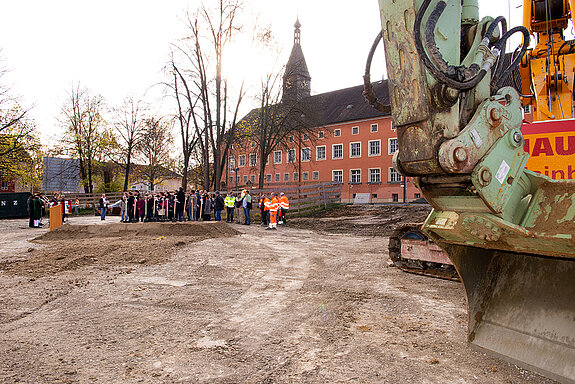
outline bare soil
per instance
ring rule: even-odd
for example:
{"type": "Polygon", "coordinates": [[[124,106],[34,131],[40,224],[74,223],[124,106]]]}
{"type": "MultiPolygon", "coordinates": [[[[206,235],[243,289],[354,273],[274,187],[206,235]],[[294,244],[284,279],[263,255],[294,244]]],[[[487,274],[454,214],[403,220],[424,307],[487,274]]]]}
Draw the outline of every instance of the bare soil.
{"type": "Polygon", "coordinates": [[[343,207],[311,218],[289,220],[289,225],[270,232],[257,225],[247,226],[221,223],[161,224],[111,224],[90,218],[72,218],[70,226],[32,240],[48,230],[29,230],[23,221],[0,221],[0,383],[53,383],[555,383],[550,380],[470,349],[465,341],[467,319],[463,289],[459,283],[408,274],[389,266],[386,235],[394,222],[413,222],[425,217],[426,206],[372,208],[343,207]]]}

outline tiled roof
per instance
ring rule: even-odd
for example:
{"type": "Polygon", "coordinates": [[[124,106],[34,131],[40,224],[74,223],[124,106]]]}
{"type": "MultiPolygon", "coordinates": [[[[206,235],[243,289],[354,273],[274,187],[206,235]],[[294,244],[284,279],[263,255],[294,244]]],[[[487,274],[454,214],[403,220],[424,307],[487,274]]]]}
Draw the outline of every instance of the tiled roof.
{"type": "MultiPolygon", "coordinates": [[[[382,113],[378,111],[366,102],[363,96],[363,85],[362,85],[311,96],[302,100],[302,103],[313,103],[314,107],[317,111],[321,125],[325,125],[385,116],[391,113],[382,113]]],[[[374,91],[381,104],[388,106],[390,103],[388,94],[387,79],[373,84],[374,91]]]]}
{"type": "MultiPolygon", "coordinates": [[[[381,117],[390,115],[390,112],[386,113],[379,112],[366,102],[363,97],[363,85],[352,87],[311,96],[301,100],[300,103],[306,106],[301,110],[307,110],[314,114],[313,121],[313,126],[322,126],[339,123],[381,117]]],[[[387,106],[390,104],[388,94],[387,79],[373,84],[374,91],[380,103],[387,106]]],[[[252,110],[238,122],[237,129],[240,136],[254,123],[257,118],[259,109],[252,110]]]]}

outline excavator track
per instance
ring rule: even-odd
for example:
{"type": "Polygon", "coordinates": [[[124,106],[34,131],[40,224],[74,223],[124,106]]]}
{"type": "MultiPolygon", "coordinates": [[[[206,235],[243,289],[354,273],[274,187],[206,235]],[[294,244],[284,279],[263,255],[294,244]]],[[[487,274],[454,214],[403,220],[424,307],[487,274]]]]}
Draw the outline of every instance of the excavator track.
{"type": "Polygon", "coordinates": [[[409,223],[400,225],[395,228],[390,236],[388,249],[390,258],[396,267],[406,272],[438,278],[456,281],[460,281],[459,276],[450,260],[445,253],[424,234],[421,229],[423,223],[409,223]]]}

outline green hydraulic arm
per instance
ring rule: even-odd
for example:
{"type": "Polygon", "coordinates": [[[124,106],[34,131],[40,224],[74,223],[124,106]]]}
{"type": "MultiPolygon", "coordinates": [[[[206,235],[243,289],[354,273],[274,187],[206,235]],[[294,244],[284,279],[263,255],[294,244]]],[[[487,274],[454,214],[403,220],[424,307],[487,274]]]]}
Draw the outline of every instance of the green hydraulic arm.
{"type": "MultiPolygon", "coordinates": [[[[520,62],[529,44],[529,34],[524,27],[507,28],[504,17],[479,19],[478,2],[466,0],[379,0],[382,30],[373,47],[382,39],[384,44],[393,122],[397,129],[399,149],[394,158],[394,166],[402,175],[414,177],[423,195],[433,208],[423,227],[428,236],[445,250],[458,271],[466,292],[468,307],[468,340],[472,346],[564,382],[575,383],[575,184],[572,180],[556,181],[525,169],[528,154],[524,150],[524,139],[521,133],[522,115],[520,96],[514,88],[500,86],[520,62]],[[523,34],[523,45],[510,64],[504,63],[505,46],[510,35],[523,34]]],[[[372,104],[378,105],[367,74],[365,96],[372,104]]]]}

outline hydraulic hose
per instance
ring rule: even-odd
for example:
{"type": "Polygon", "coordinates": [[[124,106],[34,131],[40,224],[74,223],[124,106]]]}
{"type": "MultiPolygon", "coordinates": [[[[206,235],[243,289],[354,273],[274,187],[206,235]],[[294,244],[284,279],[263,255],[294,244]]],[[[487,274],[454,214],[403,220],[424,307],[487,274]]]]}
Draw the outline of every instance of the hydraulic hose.
{"type": "MultiPolygon", "coordinates": [[[[442,57],[436,45],[433,37],[428,39],[428,46],[433,57],[433,61],[438,63],[438,66],[444,68],[443,71],[435,66],[424,48],[421,39],[421,26],[424,15],[432,0],[424,0],[416,16],[414,28],[415,46],[422,61],[426,67],[438,81],[448,86],[448,87],[462,91],[470,89],[474,87],[483,79],[487,72],[485,69],[481,69],[477,72],[478,68],[455,67],[448,65],[442,57]],[[471,79],[467,78],[471,73],[475,73],[471,79]],[[450,72],[452,76],[457,77],[457,79],[450,78],[450,72]]],[[[426,36],[432,35],[436,24],[439,17],[447,5],[444,1],[439,1],[426,25],[426,36]]]]}
{"type": "Polygon", "coordinates": [[[496,89],[500,89],[501,85],[505,80],[519,65],[528,48],[530,40],[529,31],[523,26],[516,26],[508,31],[502,36],[500,40],[495,43],[495,48],[500,49],[505,46],[506,43],[510,36],[520,31],[523,35],[523,43],[521,47],[521,50],[518,55],[499,77],[494,79],[494,84],[496,89]]]}
{"type": "Polygon", "coordinates": [[[381,112],[385,112],[385,106],[379,102],[376,96],[371,83],[370,74],[370,69],[374,54],[377,48],[383,37],[383,31],[380,31],[376,37],[369,51],[365,69],[364,80],[364,89],[363,93],[364,97],[369,103],[372,107],[381,112]]]}

